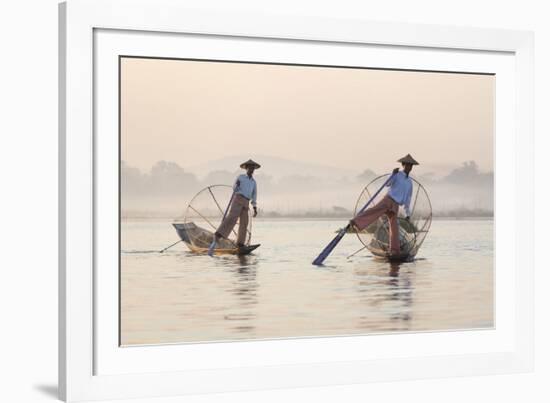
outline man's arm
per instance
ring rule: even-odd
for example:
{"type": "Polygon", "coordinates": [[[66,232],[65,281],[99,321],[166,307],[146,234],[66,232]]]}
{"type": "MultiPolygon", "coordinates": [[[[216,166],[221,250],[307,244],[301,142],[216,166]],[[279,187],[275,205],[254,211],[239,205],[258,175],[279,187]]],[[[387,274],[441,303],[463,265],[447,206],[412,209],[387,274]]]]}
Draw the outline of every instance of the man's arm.
{"type": "Polygon", "coordinates": [[[251,203],[253,207],[254,211],[254,215],[252,216],[256,217],[257,215],[257,185],[254,181],[254,186],[251,197],[251,203]]]}
{"type": "Polygon", "coordinates": [[[240,186],[240,182],[239,177],[237,177],[233,186],[233,191],[236,192],[238,191],[240,186]]]}
{"type": "MultiPolygon", "coordinates": [[[[391,178],[386,185],[386,187],[391,187],[392,183],[393,185],[394,179],[395,178],[391,178]]],[[[399,172],[399,168],[395,168],[392,172],[392,175],[394,175],[398,173],[399,172]]]]}
{"type": "Polygon", "coordinates": [[[406,214],[406,218],[409,219],[411,214],[410,207],[411,198],[412,194],[413,187],[412,185],[407,195],[406,199],[404,203],[404,206],[406,214]]]}

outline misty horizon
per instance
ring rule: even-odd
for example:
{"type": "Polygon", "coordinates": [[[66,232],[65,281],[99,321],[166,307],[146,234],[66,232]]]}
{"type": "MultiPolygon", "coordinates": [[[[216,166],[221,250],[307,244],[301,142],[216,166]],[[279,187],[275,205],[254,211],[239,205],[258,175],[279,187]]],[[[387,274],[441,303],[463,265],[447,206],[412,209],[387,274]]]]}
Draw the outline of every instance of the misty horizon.
{"type": "MultiPolygon", "coordinates": [[[[269,170],[262,166],[254,175],[258,184],[258,204],[266,216],[327,216],[331,217],[344,216],[352,211],[358,195],[371,180],[383,174],[367,168],[359,172],[352,172],[346,176],[334,175],[316,175],[300,173],[305,169],[303,163],[289,160],[278,159],[287,166],[283,175],[276,175],[278,168],[272,165],[269,170]],[[293,163],[302,169],[295,169],[295,174],[287,174],[293,171],[293,163]]],[[[238,175],[245,172],[241,169],[217,169],[210,171],[202,170],[202,176],[190,171],[171,161],[158,161],[148,172],[144,172],[121,161],[121,191],[123,216],[178,216],[193,195],[205,187],[218,184],[232,185],[238,175]]],[[[462,215],[483,216],[492,215],[494,172],[481,172],[475,161],[467,161],[445,173],[437,176],[432,172],[420,173],[416,176],[414,171],[410,174],[426,188],[431,199],[435,215],[462,215]]],[[[321,171],[332,168],[315,166],[321,171]]]]}

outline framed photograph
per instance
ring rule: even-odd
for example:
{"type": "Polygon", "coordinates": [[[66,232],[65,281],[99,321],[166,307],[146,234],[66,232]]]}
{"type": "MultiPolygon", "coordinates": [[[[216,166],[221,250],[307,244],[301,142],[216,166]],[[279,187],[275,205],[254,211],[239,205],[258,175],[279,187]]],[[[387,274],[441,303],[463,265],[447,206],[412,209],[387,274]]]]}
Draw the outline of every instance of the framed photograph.
{"type": "Polygon", "coordinates": [[[200,12],[168,0],[110,1],[72,0],[60,5],[60,311],[60,394],[65,401],[175,395],[531,371],[533,366],[533,145],[533,37],[529,32],[299,17],[200,12]]]}

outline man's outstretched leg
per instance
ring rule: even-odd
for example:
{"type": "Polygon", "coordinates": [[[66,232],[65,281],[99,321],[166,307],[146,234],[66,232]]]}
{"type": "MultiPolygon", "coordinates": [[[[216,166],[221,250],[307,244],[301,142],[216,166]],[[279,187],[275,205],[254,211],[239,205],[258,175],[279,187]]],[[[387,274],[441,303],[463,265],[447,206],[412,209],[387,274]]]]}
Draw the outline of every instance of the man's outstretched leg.
{"type": "Polygon", "coordinates": [[[214,235],[214,238],[208,249],[208,255],[211,256],[213,255],[216,245],[220,238],[228,238],[229,234],[233,229],[240,215],[240,211],[242,207],[235,198],[232,203],[229,211],[225,218],[221,223],[214,235]]]}
{"type": "Polygon", "coordinates": [[[386,196],[378,203],[372,207],[367,209],[353,218],[353,219],[349,222],[359,230],[361,230],[367,227],[374,222],[380,217],[386,213],[389,209],[389,205],[386,196]]]}

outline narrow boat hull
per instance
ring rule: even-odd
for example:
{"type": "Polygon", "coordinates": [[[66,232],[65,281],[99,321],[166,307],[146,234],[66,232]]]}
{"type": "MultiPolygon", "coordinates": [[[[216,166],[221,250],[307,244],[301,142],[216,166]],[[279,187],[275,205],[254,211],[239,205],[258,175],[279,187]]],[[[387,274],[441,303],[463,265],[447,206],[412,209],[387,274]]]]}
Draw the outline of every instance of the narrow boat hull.
{"type": "Polygon", "coordinates": [[[410,254],[394,255],[381,255],[373,254],[375,258],[375,259],[384,261],[393,262],[409,262],[413,260],[414,260],[414,256],[408,255],[410,254]]]}
{"type": "Polygon", "coordinates": [[[414,255],[407,253],[402,253],[397,255],[393,255],[389,254],[386,250],[378,248],[370,247],[369,250],[377,260],[382,260],[392,262],[405,262],[410,261],[414,259],[414,255]]]}
{"type": "MultiPolygon", "coordinates": [[[[260,246],[260,244],[255,244],[253,245],[245,245],[244,247],[236,248],[229,248],[227,249],[217,248],[213,251],[215,255],[222,255],[226,254],[243,256],[249,254],[260,246]]],[[[208,248],[204,248],[196,247],[191,244],[184,241],[190,250],[195,253],[200,254],[205,254],[208,252],[208,248]]]]}
{"type": "MultiPolygon", "coordinates": [[[[192,222],[188,222],[184,223],[172,223],[177,233],[180,238],[192,252],[200,254],[206,254],[214,236],[213,232],[207,230],[198,226],[192,222]]],[[[242,247],[237,247],[234,242],[226,239],[220,239],[217,244],[213,254],[220,255],[226,254],[239,255],[247,255],[249,254],[260,246],[260,244],[250,245],[246,245],[242,247]]]]}

